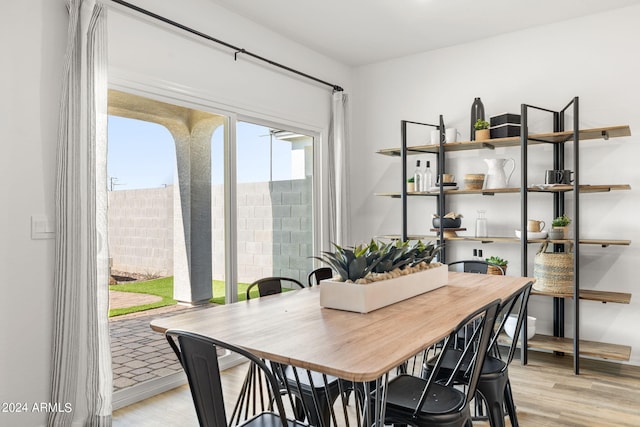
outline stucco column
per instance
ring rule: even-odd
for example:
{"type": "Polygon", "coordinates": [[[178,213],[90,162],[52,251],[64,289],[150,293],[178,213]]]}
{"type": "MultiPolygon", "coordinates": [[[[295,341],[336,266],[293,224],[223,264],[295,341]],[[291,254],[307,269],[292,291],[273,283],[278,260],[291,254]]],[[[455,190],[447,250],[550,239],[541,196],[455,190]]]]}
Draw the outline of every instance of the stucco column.
{"type": "Polygon", "coordinates": [[[195,304],[206,303],[212,296],[212,241],[211,218],[211,138],[215,129],[223,123],[224,118],[203,113],[192,111],[188,121],[188,128],[170,130],[174,136],[176,144],[176,153],[178,185],[174,186],[174,298],[182,303],[195,304]]]}
{"type": "Polygon", "coordinates": [[[212,296],[212,276],[211,183],[211,138],[215,129],[224,123],[225,117],[162,102],[122,92],[111,90],[109,94],[109,114],[157,123],[166,127],[175,139],[177,167],[177,185],[174,185],[174,298],[182,303],[193,304],[206,303],[212,296]]]}

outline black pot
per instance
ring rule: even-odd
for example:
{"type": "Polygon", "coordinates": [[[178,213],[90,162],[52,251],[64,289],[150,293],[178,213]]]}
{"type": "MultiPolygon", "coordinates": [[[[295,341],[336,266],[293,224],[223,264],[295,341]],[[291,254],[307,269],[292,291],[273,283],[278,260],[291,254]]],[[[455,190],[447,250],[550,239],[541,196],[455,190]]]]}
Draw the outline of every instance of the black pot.
{"type": "MultiPolygon", "coordinates": [[[[442,218],[442,222],[443,228],[459,228],[461,225],[461,218],[442,218]]],[[[439,228],[440,226],[440,218],[433,218],[433,219],[432,223],[434,228],[439,228]]]]}

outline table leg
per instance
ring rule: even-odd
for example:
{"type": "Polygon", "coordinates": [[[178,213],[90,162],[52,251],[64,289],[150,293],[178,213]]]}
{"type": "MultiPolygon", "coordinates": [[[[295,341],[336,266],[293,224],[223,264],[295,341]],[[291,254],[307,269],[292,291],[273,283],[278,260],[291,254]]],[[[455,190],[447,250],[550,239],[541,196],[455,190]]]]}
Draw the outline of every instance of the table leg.
{"type": "Polygon", "coordinates": [[[365,403],[364,407],[363,426],[373,426],[380,427],[384,426],[386,394],[389,377],[388,372],[381,377],[371,382],[363,382],[365,403]]]}

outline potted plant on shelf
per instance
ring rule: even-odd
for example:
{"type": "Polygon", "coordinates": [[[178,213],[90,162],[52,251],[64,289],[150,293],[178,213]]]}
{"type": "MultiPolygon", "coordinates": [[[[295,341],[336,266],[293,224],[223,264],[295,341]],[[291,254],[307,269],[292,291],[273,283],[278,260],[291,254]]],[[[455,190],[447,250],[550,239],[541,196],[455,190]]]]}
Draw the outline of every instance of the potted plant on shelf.
{"type": "Polygon", "coordinates": [[[490,138],[489,122],[482,119],[478,119],[474,124],[475,134],[475,139],[478,141],[491,139],[490,138]]]}
{"type": "Polygon", "coordinates": [[[552,228],[556,230],[562,230],[563,239],[569,239],[569,229],[568,225],[571,223],[571,219],[567,216],[563,214],[563,215],[556,217],[552,222],[552,228]]]}
{"type": "Polygon", "coordinates": [[[312,257],[330,265],[338,275],[331,280],[322,280],[320,287],[320,304],[325,307],[365,313],[437,288],[446,285],[448,274],[447,266],[433,260],[442,248],[442,244],[418,241],[398,241],[387,243],[372,241],[367,244],[363,244],[352,247],[344,247],[334,244],[335,251],[324,251],[321,257],[312,257]]]}
{"type": "Polygon", "coordinates": [[[490,258],[486,258],[486,262],[494,265],[487,266],[487,274],[501,275],[506,274],[508,260],[503,259],[497,256],[491,256],[490,258]],[[497,268],[494,266],[499,266],[502,270],[502,272],[497,268]]]}
{"type": "Polygon", "coordinates": [[[415,192],[415,182],[414,177],[410,177],[407,181],[407,192],[415,192]]]}

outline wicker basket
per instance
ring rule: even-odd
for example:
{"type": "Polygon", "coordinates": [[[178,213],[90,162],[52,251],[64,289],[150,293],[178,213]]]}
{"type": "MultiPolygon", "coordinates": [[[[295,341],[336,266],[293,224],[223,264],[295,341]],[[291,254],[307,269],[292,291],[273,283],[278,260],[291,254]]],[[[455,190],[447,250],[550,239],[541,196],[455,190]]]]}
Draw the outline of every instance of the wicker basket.
{"type": "Polygon", "coordinates": [[[535,256],[534,265],[534,277],[537,279],[533,286],[535,290],[548,293],[567,294],[573,293],[573,288],[574,276],[573,269],[574,265],[573,243],[569,241],[567,252],[559,253],[555,253],[545,252],[548,246],[548,242],[544,242],[535,256]]]}

